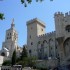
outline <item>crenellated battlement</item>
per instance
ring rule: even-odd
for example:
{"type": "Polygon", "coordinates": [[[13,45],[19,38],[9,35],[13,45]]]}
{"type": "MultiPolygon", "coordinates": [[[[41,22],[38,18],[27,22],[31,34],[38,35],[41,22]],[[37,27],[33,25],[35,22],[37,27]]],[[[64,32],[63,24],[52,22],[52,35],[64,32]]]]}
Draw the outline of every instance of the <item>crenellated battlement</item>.
{"type": "Polygon", "coordinates": [[[60,37],[64,36],[65,31],[65,27],[68,25],[70,25],[70,11],[68,12],[63,14],[62,12],[58,12],[54,14],[55,24],[56,36],[56,37],[60,37]]]}
{"type": "Polygon", "coordinates": [[[57,12],[53,15],[56,16],[61,16],[65,17],[70,16],[70,11],[66,13],[65,14],[61,12],[57,12]]]}
{"type": "Polygon", "coordinates": [[[51,31],[53,32],[46,33],[38,36],[39,38],[42,37],[51,36],[55,34],[55,31],[51,31]]]}
{"type": "Polygon", "coordinates": [[[55,16],[59,16],[59,15],[63,16],[65,15],[61,12],[57,12],[53,15],[55,16]]]}
{"type": "Polygon", "coordinates": [[[65,17],[68,16],[70,16],[70,11],[66,13],[65,12],[65,17]]]}
{"type": "Polygon", "coordinates": [[[33,19],[32,19],[28,21],[27,20],[27,25],[31,24],[35,22],[39,22],[37,23],[43,26],[46,27],[44,22],[38,19],[39,18],[35,18],[33,19]]]}

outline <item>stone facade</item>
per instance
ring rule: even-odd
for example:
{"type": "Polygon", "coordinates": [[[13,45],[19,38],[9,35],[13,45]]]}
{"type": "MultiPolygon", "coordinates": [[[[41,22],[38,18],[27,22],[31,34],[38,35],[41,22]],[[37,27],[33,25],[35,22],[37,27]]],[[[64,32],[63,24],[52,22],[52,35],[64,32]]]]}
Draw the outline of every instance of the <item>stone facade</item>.
{"type": "Polygon", "coordinates": [[[61,65],[66,63],[67,64],[68,63],[69,65],[70,62],[66,62],[70,60],[70,53],[69,55],[70,51],[70,42],[69,44],[70,40],[70,12],[68,13],[63,14],[62,12],[59,12],[54,14],[55,26],[55,31],[50,33],[45,33],[45,27],[46,27],[44,23],[45,22],[43,22],[36,18],[31,20],[27,22],[27,46],[28,56],[33,56],[34,58],[34,56],[38,58],[39,59],[47,59],[49,58],[54,59],[52,58],[56,59],[57,57],[58,63],[59,61],[61,65]]]}
{"type": "Polygon", "coordinates": [[[41,24],[41,22],[38,22],[39,20],[37,19],[30,21],[27,22],[27,45],[28,47],[27,48],[29,53],[28,53],[29,56],[37,56],[37,40],[39,40],[37,39],[37,36],[41,35],[40,35],[45,33],[45,29],[44,28],[45,28],[45,25],[44,24],[41,24]],[[40,30],[41,29],[41,30],[40,30]],[[43,31],[42,30],[43,30],[43,31]],[[42,31],[42,32],[41,31],[42,31]]]}
{"type": "Polygon", "coordinates": [[[5,41],[2,43],[2,48],[0,52],[0,54],[3,58],[3,62],[5,60],[10,60],[12,56],[14,50],[16,50],[17,54],[17,57],[21,56],[20,55],[21,50],[22,52],[22,48],[19,47],[17,43],[18,39],[18,34],[16,30],[15,29],[14,18],[11,25],[11,28],[7,30],[6,31],[5,41]]]}
{"type": "Polygon", "coordinates": [[[57,47],[55,47],[56,43],[55,42],[56,38],[55,40],[56,36],[56,32],[55,31],[50,33],[47,33],[46,35],[45,30],[45,24],[41,21],[38,19],[36,18],[27,22],[27,44],[28,48],[27,46],[28,50],[29,56],[36,56],[41,59],[46,59],[50,57],[55,58],[56,56],[56,52],[55,48],[57,47]]]}
{"type": "MultiPolygon", "coordinates": [[[[59,12],[54,14],[55,27],[55,31],[48,33],[45,32],[45,23],[38,19],[37,18],[27,21],[27,45],[25,45],[28,53],[29,58],[30,57],[35,57],[41,60],[48,60],[49,62],[49,59],[57,60],[59,62],[56,64],[65,65],[69,65],[70,63],[70,12],[68,13],[63,14],[62,12],[59,12]]],[[[22,51],[22,48],[19,47],[17,43],[18,38],[18,34],[14,27],[15,25],[14,26],[14,21],[13,19],[11,26],[11,28],[6,31],[6,35],[5,40],[2,45],[2,51],[1,49],[0,54],[9,58],[11,58],[13,51],[15,50],[17,51],[17,55],[19,56],[21,51],[22,51]]]]}

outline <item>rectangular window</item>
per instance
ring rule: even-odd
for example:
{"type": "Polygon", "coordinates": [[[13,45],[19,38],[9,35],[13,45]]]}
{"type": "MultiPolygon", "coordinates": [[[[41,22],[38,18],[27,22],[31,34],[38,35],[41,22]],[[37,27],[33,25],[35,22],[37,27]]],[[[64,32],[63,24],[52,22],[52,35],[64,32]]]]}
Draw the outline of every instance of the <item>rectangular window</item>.
{"type": "Polygon", "coordinates": [[[11,36],[11,33],[10,34],[11,36]]]}
{"type": "Polygon", "coordinates": [[[43,29],[40,30],[43,31],[43,29]]]}
{"type": "Polygon", "coordinates": [[[33,42],[31,42],[31,45],[33,45],[33,42]]]}
{"type": "Polygon", "coordinates": [[[59,57],[59,54],[58,55],[59,57]]]}
{"type": "Polygon", "coordinates": [[[8,37],[7,38],[8,40],[8,37]]]}
{"type": "Polygon", "coordinates": [[[30,38],[31,40],[31,36],[30,34],[30,38]]]}
{"type": "Polygon", "coordinates": [[[56,48],[57,50],[57,45],[56,48]]]}
{"type": "Polygon", "coordinates": [[[31,53],[31,50],[29,50],[29,53],[31,53]]]}

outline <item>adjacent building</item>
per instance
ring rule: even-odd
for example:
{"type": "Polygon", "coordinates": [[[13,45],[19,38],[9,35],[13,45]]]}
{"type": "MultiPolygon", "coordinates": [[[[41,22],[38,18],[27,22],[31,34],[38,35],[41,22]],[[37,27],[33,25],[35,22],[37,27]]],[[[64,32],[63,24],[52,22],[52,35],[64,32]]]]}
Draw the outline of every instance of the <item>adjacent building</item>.
{"type": "Polygon", "coordinates": [[[16,30],[15,29],[14,19],[13,18],[11,25],[11,27],[7,30],[6,31],[5,41],[2,43],[2,48],[0,52],[0,55],[3,56],[3,60],[2,58],[3,62],[5,60],[10,60],[14,51],[14,49],[17,53],[17,57],[21,56],[20,55],[21,50],[22,52],[22,48],[19,47],[17,43],[18,39],[18,34],[16,30]]]}

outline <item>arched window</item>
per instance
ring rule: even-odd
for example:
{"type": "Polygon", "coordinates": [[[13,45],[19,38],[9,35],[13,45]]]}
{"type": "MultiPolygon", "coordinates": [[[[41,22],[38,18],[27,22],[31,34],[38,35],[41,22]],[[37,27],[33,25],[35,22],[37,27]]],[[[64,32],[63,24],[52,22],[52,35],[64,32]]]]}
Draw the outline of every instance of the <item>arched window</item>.
{"type": "Polygon", "coordinates": [[[70,32],[70,25],[67,25],[65,29],[67,32],[70,32]]]}
{"type": "Polygon", "coordinates": [[[64,42],[63,46],[64,44],[64,51],[66,56],[69,56],[70,54],[70,38],[67,38],[64,42]]]}
{"type": "Polygon", "coordinates": [[[45,40],[44,39],[43,43],[47,42],[46,43],[48,42],[45,40]]]}

